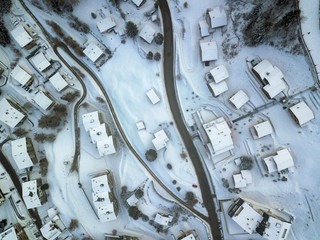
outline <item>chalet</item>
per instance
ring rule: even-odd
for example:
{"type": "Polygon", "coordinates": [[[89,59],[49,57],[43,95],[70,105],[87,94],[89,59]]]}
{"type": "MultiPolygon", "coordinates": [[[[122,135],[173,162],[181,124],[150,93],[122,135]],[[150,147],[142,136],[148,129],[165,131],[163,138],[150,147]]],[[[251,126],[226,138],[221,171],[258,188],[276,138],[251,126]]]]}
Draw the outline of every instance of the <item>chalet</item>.
{"type": "Polygon", "coordinates": [[[133,3],[138,7],[142,6],[146,1],[147,0],[132,0],[133,3]]]}
{"type": "Polygon", "coordinates": [[[228,90],[227,82],[223,81],[217,84],[213,82],[211,82],[207,84],[211,93],[212,93],[214,97],[217,97],[228,90]]]}
{"type": "Polygon", "coordinates": [[[24,137],[19,139],[13,140],[11,142],[11,146],[12,156],[15,162],[20,170],[33,166],[37,161],[36,155],[34,149],[31,139],[29,138],[24,137]]]}
{"type": "Polygon", "coordinates": [[[252,175],[250,170],[241,170],[242,171],[238,174],[234,174],[233,176],[233,179],[235,187],[236,188],[243,188],[252,183],[252,175]]]}
{"type": "Polygon", "coordinates": [[[82,119],[85,130],[85,131],[89,131],[92,128],[99,127],[100,125],[100,119],[98,111],[94,111],[94,112],[87,113],[82,115],[82,119]]]}
{"type": "Polygon", "coordinates": [[[5,231],[1,232],[0,235],[0,240],[18,240],[18,238],[14,227],[11,227],[5,231]]]}
{"type": "Polygon", "coordinates": [[[173,216],[165,214],[159,213],[157,213],[155,218],[154,221],[154,222],[159,224],[160,225],[164,226],[168,226],[168,224],[172,221],[173,217],[173,216]]]}
{"type": "Polygon", "coordinates": [[[109,16],[110,17],[107,17],[97,22],[97,26],[100,32],[103,33],[109,32],[115,28],[116,24],[113,19],[113,18],[109,16]]]}
{"type": "Polygon", "coordinates": [[[146,92],[147,97],[148,97],[152,104],[156,104],[156,103],[160,102],[160,99],[154,88],[152,88],[146,92]]]}
{"type": "Polygon", "coordinates": [[[257,124],[253,126],[254,131],[255,135],[257,138],[261,138],[266,136],[272,134],[273,130],[273,129],[269,121],[264,121],[262,122],[257,124]]]}
{"type": "Polygon", "coordinates": [[[94,43],[90,43],[83,51],[83,52],[91,61],[95,63],[96,62],[103,56],[103,52],[98,45],[94,43]]]}
{"type": "Polygon", "coordinates": [[[161,150],[161,149],[166,147],[169,140],[169,139],[164,130],[163,129],[159,131],[155,133],[154,132],[154,137],[155,137],[152,141],[153,144],[157,151],[161,150]]]}
{"type": "Polygon", "coordinates": [[[152,25],[147,23],[147,25],[146,23],[140,31],[139,34],[140,37],[148,43],[151,44],[153,40],[156,33],[156,31],[152,25]]]}
{"type": "Polygon", "coordinates": [[[100,155],[100,156],[104,156],[108,155],[113,154],[116,152],[114,139],[112,135],[110,135],[101,140],[97,142],[97,148],[100,155]]]}
{"type": "Polygon", "coordinates": [[[92,143],[96,144],[97,142],[101,141],[106,138],[108,137],[106,130],[106,124],[104,123],[96,127],[93,127],[89,129],[89,133],[92,143]]]}
{"type": "Polygon", "coordinates": [[[219,59],[218,58],[218,50],[216,41],[210,40],[212,41],[200,41],[200,45],[201,57],[202,62],[207,62],[215,60],[219,59]]]}
{"type": "Polygon", "coordinates": [[[50,109],[54,104],[54,102],[50,96],[49,95],[49,94],[42,91],[39,91],[35,96],[33,99],[34,102],[45,111],[50,109]]]}
{"type": "Polygon", "coordinates": [[[12,30],[11,33],[12,36],[22,49],[23,48],[29,49],[33,47],[35,43],[33,39],[23,26],[19,24],[19,25],[12,30]]]}
{"type": "Polygon", "coordinates": [[[206,20],[200,20],[199,23],[200,33],[202,38],[208,36],[209,36],[209,25],[206,20]]]}
{"type": "Polygon", "coordinates": [[[57,72],[49,78],[50,83],[52,84],[55,89],[59,92],[61,92],[67,88],[68,86],[68,84],[61,74],[58,72],[57,72]]]}
{"type": "Polygon", "coordinates": [[[289,108],[289,112],[295,121],[302,127],[306,126],[306,124],[310,121],[315,118],[314,115],[314,114],[310,107],[303,101],[302,101],[297,104],[296,104],[289,108]]]}
{"type": "Polygon", "coordinates": [[[27,208],[27,209],[31,209],[39,207],[47,201],[45,192],[41,189],[41,185],[42,185],[41,179],[36,179],[38,180],[34,180],[22,183],[22,196],[24,201],[27,208]]]}
{"type": "Polygon", "coordinates": [[[97,210],[98,215],[101,222],[106,222],[116,220],[118,212],[118,208],[115,197],[113,193],[113,187],[111,175],[112,174],[108,173],[107,174],[92,178],[91,180],[93,193],[92,191],[92,193],[93,201],[94,205],[97,210]]]}
{"type": "Polygon", "coordinates": [[[178,236],[177,240],[195,240],[197,239],[193,232],[186,232],[178,236]]]}
{"type": "Polygon", "coordinates": [[[280,172],[283,170],[289,169],[294,167],[294,162],[292,157],[288,149],[285,148],[278,151],[277,151],[275,155],[267,157],[263,159],[264,164],[269,174],[270,173],[276,172],[280,172]]]}
{"type": "Polygon", "coordinates": [[[55,223],[50,220],[50,221],[43,225],[40,229],[42,235],[45,239],[50,240],[54,240],[58,238],[61,234],[62,233],[60,229],[55,223]]]}
{"type": "Polygon", "coordinates": [[[46,71],[51,65],[51,64],[48,60],[44,54],[45,53],[40,52],[39,53],[32,57],[30,59],[34,67],[40,72],[46,71]]]}
{"type": "Polygon", "coordinates": [[[18,65],[11,71],[10,75],[13,79],[20,83],[22,86],[26,86],[31,84],[33,80],[33,77],[22,68],[18,65]]]}
{"type": "Polygon", "coordinates": [[[220,65],[216,67],[211,70],[210,69],[210,73],[212,77],[216,84],[217,83],[218,83],[228,78],[229,76],[229,74],[227,69],[224,65],[220,65]]]}
{"type": "Polygon", "coordinates": [[[226,25],[227,25],[227,18],[226,13],[223,7],[219,6],[217,6],[212,10],[208,12],[209,18],[210,18],[211,28],[215,28],[222,27],[226,25]]]}
{"type": "Polygon", "coordinates": [[[27,117],[23,112],[21,109],[21,107],[17,104],[8,99],[4,98],[0,100],[0,121],[4,122],[6,124],[10,127],[13,128],[26,119],[27,117]]]}
{"type": "Polygon", "coordinates": [[[245,104],[249,101],[249,97],[248,96],[243,90],[239,90],[237,93],[232,96],[229,100],[234,106],[235,108],[239,109],[245,104]]]}

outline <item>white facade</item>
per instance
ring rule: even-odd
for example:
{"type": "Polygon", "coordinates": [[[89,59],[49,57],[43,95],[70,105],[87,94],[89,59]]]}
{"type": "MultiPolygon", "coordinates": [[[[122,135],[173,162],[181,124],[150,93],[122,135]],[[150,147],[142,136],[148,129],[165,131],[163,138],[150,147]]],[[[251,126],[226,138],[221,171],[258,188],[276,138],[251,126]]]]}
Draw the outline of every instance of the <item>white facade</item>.
{"type": "Polygon", "coordinates": [[[112,29],[116,26],[116,24],[113,19],[113,18],[109,16],[110,17],[106,17],[106,18],[101,20],[97,22],[97,26],[100,32],[103,33],[108,31],[112,29]]]}
{"type": "Polygon", "coordinates": [[[140,29],[139,36],[143,39],[148,43],[151,44],[153,40],[156,33],[156,31],[153,26],[147,23],[148,24],[145,24],[141,30],[140,29]]]}
{"type": "Polygon", "coordinates": [[[218,50],[216,41],[200,41],[201,58],[202,62],[217,60],[218,58],[218,50]]]}
{"type": "Polygon", "coordinates": [[[0,100],[0,120],[6,124],[10,127],[13,128],[19,124],[25,117],[25,115],[19,111],[13,106],[9,103],[7,99],[4,98],[0,100]]]}
{"type": "Polygon", "coordinates": [[[38,195],[37,188],[37,181],[35,180],[31,180],[33,181],[23,182],[22,185],[22,189],[23,199],[28,210],[29,209],[36,208],[41,206],[41,202],[38,195]]]}
{"type": "Polygon", "coordinates": [[[43,110],[47,110],[48,108],[52,106],[53,102],[44,92],[40,91],[35,95],[35,97],[33,99],[37,105],[39,105],[43,110]]]}
{"type": "Polygon", "coordinates": [[[234,174],[233,177],[234,182],[235,186],[235,188],[243,188],[252,183],[252,175],[250,170],[240,170],[242,171],[238,174],[234,174]]]}
{"type": "Polygon", "coordinates": [[[258,138],[261,138],[268,135],[272,134],[273,130],[273,129],[269,121],[265,121],[263,122],[262,122],[258,124],[254,125],[254,129],[256,134],[258,138]]]}
{"type": "Polygon", "coordinates": [[[223,81],[217,84],[213,82],[211,82],[210,81],[209,86],[214,96],[217,97],[228,90],[227,82],[223,81]]]}
{"type": "Polygon", "coordinates": [[[11,71],[11,73],[10,74],[13,79],[17,81],[23,86],[26,85],[31,79],[33,77],[18,65],[11,71]]]}
{"type": "Polygon", "coordinates": [[[0,234],[0,240],[18,240],[15,230],[15,229],[16,228],[12,227],[10,228],[5,231],[1,233],[0,234]]]}
{"type": "Polygon", "coordinates": [[[145,125],[143,121],[140,121],[136,123],[136,126],[138,130],[141,130],[146,129],[145,125]]]}
{"type": "Polygon", "coordinates": [[[263,159],[264,162],[267,168],[268,173],[279,172],[283,170],[288,169],[294,167],[294,162],[292,157],[288,149],[284,149],[277,151],[275,155],[263,159]]]}
{"type": "Polygon", "coordinates": [[[263,237],[269,240],[284,240],[288,237],[290,229],[291,229],[291,223],[285,222],[270,216],[268,220],[268,223],[264,231],[263,237]]]}
{"type": "Polygon", "coordinates": [[[291,113],[294,117],[298,123],[301,127],[305,125],[305,124],[313,119],[314,119],[314,114],[310,107],[303,101],[289,108],[289,109],[291,113]]]}
{"type": "Polygon", "coordinates": [[[59,72],[56,72],[54,75],[49,78],[49,80],[55,89],[59,92],[60,92],[65,89],[68,85],[68,84],[59,72]]]}
{"type": "Polygon", "coordinates": [[[92,128],[95,128],[100,126],[100,122],[99,115],[98,111],[94,111],[94,112],[87,113],[82,115],[82,119],[85,130],[88,131],[92,128]]]}
{"type": "Polygon", "coordinates": [[[48,240],[54,240],[58,238],[58,237],[61,233],[60,229],[50,220],[49,222],[48,222],[40,228],[41,233],[44,238],[48,240]]]}
{"type": "Polygon", "coordinates": [[[229,100],[235,107],[235,108],[239,109],[245,104],[249,101],[249,97],[248,96],[243,90],[239,90],[237,93],[232,96],[229,100]]]}
{"type": "Polygon", "coordinates": [[[170,215],[160,214],[162,213],[157,213],[155,218],[154,221],[155,222],[161,225],[166,226],[172,221],[173,217],[170,215]]]}
{"type": "Polygon", "coordinates": [[[200,20],[199,23],[201,37],[204,37],[209,36],[209,25],[206,20],[200,20]]]}
{"type": "Polygon", "coordinates": [[[221,6],[217,6],[219,7],[215,7],[212,11],[209,11],[209,15],[211,24],[211,28],[216,28],[221,27],[227,25],[227,18],[225,10],[221,6]]]}
{"type": "Polygon", "coordinates": [[[11,34],[12,36],[19,45],[19,46],[23,48],[24,47],[33,41],[32,37],[29,34],[22,25],[19,24],[18,26],[11,31],[11,34]]]}
{"type": "Polygon", "coordinates": [[[156,103],[160,102],[160,99],[158,95],[153,88],[148,91],[146,93],[147,96],[152,103],[152,104],[156,104],[156,103]]]}
{"type": "Polygon", "coordinates": [[[92,62],[96,62],[101,56],[103,53],[103,51],[94,43],[90,43],[83,51],[83,52],[92,62]]]}
{"type": "Polygon", "coordinates": [[[97,210],[100,221],[103,222],[112,221],[116,219],[116,215],[114,209],[114,204],[110,201],[110,197],[111,189],[110,189],[107,175],[101,175],[103,176],[96,177],[91,179],[92,187],[93,193],[92,191],[93,202],[97,210]]]}
{"type": "Polygon", "coordinates": [[[11,146],[12,156],[15,162],[20,170],[33,166],[33,163],[31,159],[27,150],[27,142],[25,137],[23,138],[22,138],[14,140],[11,141],[11,146]]]}
{"type": "Polygon", "coordinates": [[[50,63],[43,53],[41,52],[38,53],[38,54],[34,56],[30,59],[33,64],[38,70],[39,71],[41,72],[48,68],[51,64],[50,63]]]}
{"type": "Polygon", "coordinates": [[[100,155],[101,156],[103,156],[113,154],[116,152],[113,136],[108,136],[104,138],[104,139],[97,142],[97,148],[100,155]]]}
{"type": "Polygon", "coordinates": [[[155,138],[152,141],[153,144],[157,151],[161,150],[161,149],[166,147],[169,140],[169,139],[164,130],[163,129],[159,131],[154,134],[155,138]]]}
{"type": "Polygon", "coordinates": [[[211,76],[212,76],[214,81],[216,82],[214,83],[218,83],[228,78],[229,76],[229,75],[228,71],[224,65],[220,65],[216,67],[211,70],[210,71],[211,76]]]}

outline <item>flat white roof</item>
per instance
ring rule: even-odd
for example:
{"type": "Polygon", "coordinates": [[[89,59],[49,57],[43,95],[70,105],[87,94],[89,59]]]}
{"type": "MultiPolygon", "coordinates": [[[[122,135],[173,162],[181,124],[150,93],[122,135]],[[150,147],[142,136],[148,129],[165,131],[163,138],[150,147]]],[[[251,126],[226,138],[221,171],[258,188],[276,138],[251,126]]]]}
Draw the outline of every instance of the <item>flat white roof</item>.
{"type": "Polygon", "coordinates": [[[310,107],[303,101],[300,102],[289,108],[291,112],[296,118],[300,126],[302,126],[304,125],[311,120],[314,119],[314,114],[310,107]]]}
{"type": "Polygon", "coordinates": [[[288,236],[289,232],[291,228],[291,224],[287,222],[284,222],[271,216],[269,216],[268,223],[265,229],[264,230],[263,237],[269,240],[285,240],[288,236]]]}
{"type": "Polygon", "coordinates": [[[27,150],[27,144],[25,136],[24,138],[22,138],[14,140],[11,141],[11,146],[12,156],[15,161],[17,165],[20,170],[23,169],[33,166],[33,163],[31,159],[27,150]]]}
{"type": "Polygon", "coordinates": [[[68,85],[68,84],[59,72],[56,72],[54,75],[49,78],[49,80],[56,90],[59,92],[66,88],[68,85]]]}
{"type": "Polygon", "coordinates": [[[106,126],[105,123],[103,123],[96,127],[90,128],[89,133],[90,136],[93,143],[97,143],[98,141],[102,141],[104,139],[108,137],[106,130],[106,126]]]}
{"type": "Polygon", "coordinates": [[[227,83],[224,81],[222,81],[217,84],[213,82],[211,82],[209,83],[209,87],[210,87],[213,93],[216,97],[223,93],[227,91],[228,89],[227,83]]]}
{"type": "Polygon", "coordinates": [[[142,130],[146,128],[144,122],[142,121],[140,121],[136,123],[136,126],[138,130],[142,130]]]}
{"type": "Polygon", "coordinates": [[[94,111],[94,112],[87,113],[82,115],[82,119],[85,130],[88,131],[92,128],[99,127],[100,125],[99,115],[98,111],[94,111]]]}
{"type": "Polygon", "coordinates": [[[30,79],[32,78],[30,74],[28,73],[18,65],[11,71],[11,73],[10,74],[12,78],[19,82],[19,83],[23,85],[27,84],[30,79]]]}
{"type": "Polygon", "coordinates": [[[217,6],[211,11],[209,11],[209,15],[211,23],[211,27],[214,28],[221,27],[227,25],[227,18],[226,13],[223,7],[219,6],[217,6]]]}
{"type": "Polygon", "coordinates": [[[140,31],[139,34],[140,37],[150,44],[153,41],[156,31],[153,26],[147,23],[147,25],[146,23],[140,31]]]}
{"type": "Polygon", "coordinates": [[[158,95],[153,88],[149,90],[146,92],[146,94],[152,103],[153,104],[155,104],[159,102],[160,100],[159,96],[158,95]]]}
{"type": "Polygon", "coordinates": [[[144,0],[132,0],[133,3],[138,7],[140,7],[144,0]]]}
{"type": "Polygon", "coordinates": [[[97,146],[100,156],[103,156],[112,154],[116,152],[116,149],[115,149],[113,136],[109,136],[99,141],[97,141],[97,146]]]}
{"type": "Polygon", "coordinates": [[[38,53],[38,54],[34,56],[30,59],[34,66],[41,72],[48,68],[51,64],[50,63],[43,53],[41,52],[38,53]]]}
{"type": "Polygon", "coordinates": [[[199,24],[200,29],[201,37],[203,37],[209,36],[209,25],[206,20],[201,20],[200,19],[199,24]]]}
{"type": "Polygon", "coordinates": [[[109,16],[97,22],[97,26],[100,32],[103,33],[115,27],[116,25],[116,24],[113,19],[113,18],[109,16]]]}
{"type": "Polygon", "coordinates": [[[172,221],[173,217],[170,215],[168,215],[157,213],[155,218],[154,221],[159,224],[165,226],[166,226],[172,221]]]}
{"type": "Polygon", "coordinates": [[[200,46],[202,62],[217,60],[218,58],[218,50],[216,41],[200,41],[200,46]]]}
{"type": "Polygon", "coordinates": [[[23,198],[27,208],[28,209],[36,208],[41,206],[41,204],[40,200],[38,196],[37,189],[37,181],[35,180],[31,180],[33,181],[23,182],[22,185],[23,198]]]}
{"type": "Polygon", "coordinates": [[[0,100],[0,120],[6,124],[10,127],[13,128],[17,125],[24,119],[25,115],[19,111],[8,102],[7,99],[4,98],[0,100]]]}
{"type": "Polygon", "coordinates": [[[154,134],[155,137],[152,141],[153,144],[157,151],[161,150],[161,149],[166,147],[169,140],[169,139],[167,135],[163,129],[159,131],[154,134]]]}
{"type": "Polygon", "coordinates": [[[36,103],[38,105],[44,110],[46,110],[51,106],[53,102],[44,92],[40,91],[35,95],[35,97],[33,99],[36,103]]]}
{"type": "Polygon", "coordinates": [[[22,48],[29,44],[33,40],[32,38],[22,25],[19,24],[18,26],[11,31],[11,34],[15,40],[22,48]]]}
{"type": "Polygon", "coordinates": [[[0,234],[0,240],[18,240],[15,230],[15,229],[16,228],[12,227],[10,228],[5,231],[1,233],[0,234]]]}
{"type": "Polygon", "coordinates": [[[211,70],[210,71],[211,76],[212,74],[213,80],[217,83],[218,83],[228,78],[229,76],[229,75],[228,71],[224,65],[220,65],[216,67],[211,70]]]}
{"type": "Polygon", "coordinates": [[[50,221],[41,227],[40,230],[43,237],[48,240],[55,240],[61,233],[60,229],[58,229],[56,225],[50,220],[50,221]]]}
{"type": "Polygon", "coordinates": [[[84,53],[91,61],[96,62],[103,53],[103,51],[94,43],[90,43],[83,51],[84,53]]]}
{"type": "Polygon", "coordinates": [[[249,97],[248,96],[243,90],[239,90],[237,93],[232,96],[229,100],[237,109],[239,109],[245,104],[249,101],[249,97]]]}
{"type": "Polygon", "coordinates": [[[259,139],[260,138],[261,138],[268,135],[272,134],[273,130],[271,125],[269,121],[264,121],[262,122],[255,125],[254,124],[254,128],[259,139]]]}
{"type": "Polygon", "coordinates": [[[292,157],[288,149],[283,149],[278,151],[277,151],[275,155],[263,159],[267,167],[267,169],[269,173],[278,172],[289,168],[294,167],[294,162],[292,157]]]}

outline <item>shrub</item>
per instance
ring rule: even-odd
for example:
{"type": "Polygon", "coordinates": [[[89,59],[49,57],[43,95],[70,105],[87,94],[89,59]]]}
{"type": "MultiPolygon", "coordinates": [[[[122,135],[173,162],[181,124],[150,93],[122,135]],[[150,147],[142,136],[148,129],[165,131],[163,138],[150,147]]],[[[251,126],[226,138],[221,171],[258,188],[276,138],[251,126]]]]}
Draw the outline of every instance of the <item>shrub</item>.
{"type": "Polygon", "coordinates": [[[23,128],[19,128],[17,129],[13,132],[17,137],[21,137],[27,134],[29,132],[23,128]]]}
{"type": "Polygon", "coordinates": [[[172,169],[172,165],[169,163],[168,162],[167,167],[170,171],[172,169]]]}
{"type": "Polygon", "coordinates": [[[9,13],[10,10],[12,5],[12,1],[10,0],[1,0],[0,3],[0,15],[2,15],[8,13],[9,13]]]}
{"type": "Polygon", "coordinates": [[[91,15],[93,19],[96,19],[97,15],[93,12],[91,12],[91,15]]]}
{"type": "Polygon", "coordinates": [[[58,117],[51,115],[43,115],[38,121],[38,126],[41,128],[57,128],[60,124],[60,119],[58,117]]]}
{"type": "Polygon", "coordinates": [[[156,44],[161,45],[163,42],[164,38],[162,34],[160,33],[159,33],[155,36],[154,40],[156,44]]]}
{"type": "Polygon", "coordinates": [[[155,161],[157,158],[157,152],[153,149],[149,149],[145,154],[146,159],[151,162],[155,161]]]}
{"type": "Polygon", "coordinates": [[[53,112],[54,110],[56,116],[59,117],[66,117],[68,113],[67,114],[67,109],[66,105],[60,104],[56,104],[53,109],[53,112]]]}
{"type": "Polygon", "coordinates": [[[144,196],[144,192],[140,189],[138,189],[135,193],[135,197],[138,199],[142,198],[144,196]]]}
{"type": "Polygon", "coordinates": [[[42,133],[38,134],[34,134],[36,135],[34,137],[35,141],[42,143],[47,142],[51,142],[55,141],[56,137],[54,134],[47,134],[42,133]]]}
{"type": "Polygon", "coordinates": [[[65,94],[62,96],[61,95],[61,99],[66,101],[70,103],[71,102],[73,102],[76,98],[80,96],[80,95],[79,91],[72,91],[74,92],[69,92],[65,94]]]}
{"type": "Polygon", "coordinates": [[[49,189],[49,185],[50,184],[46,183],[44,184],[40,187],[42,191],[43,190],[44,192],[44,190],[48,190],[49,189]]]}
{"type": "Polygon", "coordinates": [[[188,7],[188,3],[186,2],[185,1],[183,5],[185,9],[186,8],[188,7]]]}
{"type": "Polygon", "coordinates": [[[146,57],[148,60],[152,60],[153,58],[153,53],[150,51],[149,51],[146,57]]]}
{"type": "Polygon", "coordinates": [[[138,220],[141,215],[141,213],[139,209],[135,206],[130,206],[128,212],[129,212],[129,216],[133,218],[134,220],[138,220]]]}
{"type": "Polygon", "coordinates": [[[158,52],[157,51],[154,55],[154,60],[159,61],[161,58],[161,54],[158,52]]]}
{"type": "Polygon", "coordinates": [[[186,192],[185,199],[187,203],[193,206],[199,201],[195,198],[195,197],[194,193],[189,191],[190,192],[186,192]]]}
{"type": "Polygon", "coordinates": [[[127,21],[126,28],[126,32],[129,37],[133,38],[138,34],[138,30],[136,24],[131,21],[129,21],[128,23],[127,21]]]}
{"type": "Polygon", "coordinates": [[[77,219],[72,219],[69,225],[68,230],[71,231],[72,231],[78,228],[79,224],[77,219]]]}
{"type": "Polygon", "coordinates": [[[240,158],[241,162],[240,165],[240,169],[243,170],[251,170],[253,166],[253,161],[251,157],[247,156],[243,156],[241,157],[240,158]]]}
{"type": "Polygon", "coordinates": [[[8,31],[6,27],[2,21],[1,19],[0,24],[0,45],[4,47],[6,47],[6,45],[11,43],[11,41],[8,31]]]}

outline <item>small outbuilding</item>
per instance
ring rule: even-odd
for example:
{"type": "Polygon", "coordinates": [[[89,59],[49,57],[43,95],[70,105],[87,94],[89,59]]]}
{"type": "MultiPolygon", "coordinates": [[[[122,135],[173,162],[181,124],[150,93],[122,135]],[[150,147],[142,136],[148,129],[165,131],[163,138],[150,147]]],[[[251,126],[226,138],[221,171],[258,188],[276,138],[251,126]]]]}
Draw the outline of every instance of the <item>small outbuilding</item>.
{"type": "Polygon", "coordinates": [[[100,32],[103,33],[111,31],[114,27],[115,29],[116,24],[113,19],[113,18],[109,16],[110,17],[107,17],[97,22],[97,26],[100,32]]]}
{"type": "Polygon", "coordinates": [[[314,114],[310,107],[303,101],[302,101],[297,104],[296,104],[289,108],[289,112],[293,118],[301,127],[305,126],[308,122],[315,118],[314,115],[314,114]]]}
{"type": "Polygon", "coordinates": [[[148,97],[152,104],[156,104],[156,103],[160,102],[160,99],[154,88],[152,88],[146,92],[147,97],[148,97]]]}
{"type": "Polygon", "coordinates": [[[265,166],[268,172],[269,173],[278,172],[294,167],[294,162],[292,157],[288,149],[283,149],[278,151],[277,151],[275,155],[267,157],[263,159],[265,166]]]}
{"type": "Polygon", "coordinates": [[[145,124],[143,121],[140,121],[136,123],[136,126],[139,131],[142,130],[146,129],[145,124]]]}
{"type": "Polygon", "coordinates": [[[227,69],[224,65],[220,65],[216,67],[211,70],[210,69],[210,73],[212,77],[216,84],[217,83],[218,83],[228,78],[229,76],[229,74],[227,69]]]}
{"type": "Polygon", "coordinates": [[[201,57],[202,62],[207,62],[215,60],[219,59],[218,58],[218,50],[216,41],[210,40],[212,41],[200,41],[200,45],[201,57]]]}
{"type": "Polygon", "coordinates": [[[211,28],[215,28],[222,27],[226,25],[227,25],[227,18],[226,13],[223,7],[219,6],[217,6],[212,10],[208,12],[210,19],[211,24],[211,28]]]}
{"type": "Polygon", "coordinates": [[[98,45],[94,43],[90,43],[83,51],[83,52],[92,62],[96,62],[103,56],[103,52],[98,45]]]}
{"type": "Polygon", "coordinates": [[[234,106],[235,108],[239,109],[250,100],[248,96],[243,90],[239,90],[237,93],[232,96],[229,100],[234,106]]]}
{"type": "Polygon", "coordinates": [[[210,35],[209,32],[209,25],[206,20],[200,20],[199,23],[200,33],[202,38],[210,35]]]}

